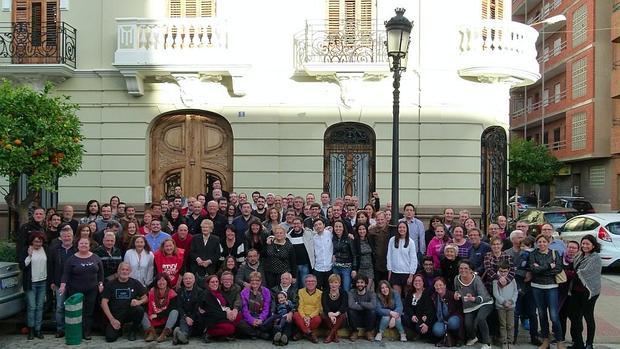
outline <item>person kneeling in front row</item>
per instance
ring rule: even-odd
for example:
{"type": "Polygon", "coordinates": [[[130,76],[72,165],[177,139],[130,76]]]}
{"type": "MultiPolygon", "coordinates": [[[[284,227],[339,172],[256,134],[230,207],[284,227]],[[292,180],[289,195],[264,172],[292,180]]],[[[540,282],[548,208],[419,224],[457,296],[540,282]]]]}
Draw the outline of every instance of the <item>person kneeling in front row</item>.
{"type": "Polygon", "coordinates": [[[106,342],[115,342],[122,334],[122,325],[128,323],[133,323],[127,338],[131,341],[136,340],[136,334],[140,329],[141,324],[144,314],[144,310],[142,305],[147,303],[147,296],[145,287],[138,281],[130,277],[131,271],[130,265],[126,262],[121,262],[118,267],[118,278],[107,283],[102,294],[101,307],[107,319],[107,323],[104,330],[106,342]]]}

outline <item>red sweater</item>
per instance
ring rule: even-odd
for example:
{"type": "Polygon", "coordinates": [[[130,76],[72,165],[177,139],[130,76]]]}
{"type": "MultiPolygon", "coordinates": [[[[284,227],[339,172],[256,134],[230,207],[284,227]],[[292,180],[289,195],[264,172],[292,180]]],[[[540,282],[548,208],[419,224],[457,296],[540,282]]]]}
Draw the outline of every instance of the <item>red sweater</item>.
{"type": "Polygon", "coordinates": [[[177,255],[172,255],[168,256],[164,254],[162,250],[158,250],[154,255],[154,261],[157,273],[164,273],[168,275],[171,281],[171,285],[172,287],[176,286],[179,278],[180,273],[183,267],[184,257],[184,249],[177,248],[177,255]]]}
{"type": "Polygon", "coordinates": [[[193,238],[193,234],[188,233],[185,239],[181,240],[177,233],[176,233],[172,235],[172,239],[175,241],[177,248],[180,248],[186,251],[190,251],[191,242],[193,238]]]}
{"type": "Polygon", "coordinates": [[[165,325],[168,315],[169,311],[173,309],[175,304],[171,304],[171,300],[176,297],[176,293],[174,290],[170,289],[167,297],[162,305],[158,307],[155,301],[155,296],[156,288],[154,287],[149,291],[148,296],[148,307],[147,311],[148,317],[152,327],[157,327],[165,325]],[[155,318],[150,317],[154,314],[163,314],[155,318]]]}

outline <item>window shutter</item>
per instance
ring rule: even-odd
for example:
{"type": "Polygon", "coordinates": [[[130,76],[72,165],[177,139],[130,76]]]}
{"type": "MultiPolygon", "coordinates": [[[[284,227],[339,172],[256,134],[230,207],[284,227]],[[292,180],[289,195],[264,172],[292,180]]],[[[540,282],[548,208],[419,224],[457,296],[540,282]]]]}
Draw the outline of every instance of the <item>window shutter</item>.
{"type": "Polygon", "coordinates": [[[372,4],[371,0],[361,0],[360,5],[360,29],[365,37],[371,35],[373,18],[372,8],[372,4]]]}
{"type": "Polygon", "coordinates": [[[46,42],[47,46],[57,46],[58,16],[58,4],[54,1],[48,1],[46,4],[45,22],[46,42]]]}
{"type": "Polygon", "coordinates": [[[197,17],[197,0],[185,0],[185,6],[184,17],[193,18],[197,17]]]}
{"type": "Polygon", "coordinates": [[[338,35],[340,19],[340,0],[328,0],[328,29],[329,35],[338,35]]]}
{"type": "Polygon", "coordinates": [[[504,19],[504,0],[482,0],[482,6],[481,19],[504,19]]]}
{"type": "Polygon", "coordinates": [[[200,9],[201,14],[200,17],[214,17],[215,15],[215,6],[214,0],[201,0],[200,9]]]}
{"type": "Polygon", "coordinates": [[[16,22],[29,22],[29,4],[28,0],[14,0],[13,13],[13,21],[16,22]]]}
{"type": "Polygon", "coordinates": [[[168,3],[168,17],[171,18],[180,18],[181,16],[181,0],[169,0],[168,3]]]}

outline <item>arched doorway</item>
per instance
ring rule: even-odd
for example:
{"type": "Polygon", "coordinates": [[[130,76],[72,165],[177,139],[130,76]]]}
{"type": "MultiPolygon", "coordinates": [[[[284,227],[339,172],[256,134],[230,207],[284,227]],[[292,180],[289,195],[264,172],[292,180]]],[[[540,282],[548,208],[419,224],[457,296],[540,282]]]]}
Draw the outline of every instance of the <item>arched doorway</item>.
{"type": "Polygon", "coordinates": [[[326,131],[324,137],[324,191],[329,192],[332,198],[341,197],[345,195],[359,196],[359,203],[367,203],[371,192],[375,190],[375,132],[365,124],[350,122],[344,122],[329,127],[326,131]]]}
{"type": "Polygon", "coordinates": [[[507,139],[506,132],[502,127],[496,126],[486,128],[481,137],[481,202],[482,210],[481,225],[482,231],[485,231],[489,223],[497,221],[498,216],[502,215],[506,216],[507,194],[507,139]]]}
{"type": "Polygon", "coordinates": [[[165,115],[156,120],[150,132],[151,151],[150,164],[150,181],[154,200],[173,193],[175,186],[180,185],[183,189],[184,195],[188,196],[207,192],[212,182],[216,179],[221,179],[223,189],[230,191],[233,186],[232,179],[233,143],[232,130],[227,120],[219,115],[203,113],[192,111],[181,111],[165,115]]]}

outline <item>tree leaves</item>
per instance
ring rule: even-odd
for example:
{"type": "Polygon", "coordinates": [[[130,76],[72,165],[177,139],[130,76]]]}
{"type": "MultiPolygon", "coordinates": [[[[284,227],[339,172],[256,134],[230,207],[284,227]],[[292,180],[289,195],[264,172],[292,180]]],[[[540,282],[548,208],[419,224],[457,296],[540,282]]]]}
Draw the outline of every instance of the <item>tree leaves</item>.
{"type": "Polygon", "coordinates": [[[52,96],[53,86],[48,82],[42,92],[36,91],[29,87],[23,86],[15,86],[4,79],[0,84],[0,175],[7,176],[11,184],[15,184],[22,173],[28,175],[29,190],[49,189],[53,191],[56,178],[73,175],[81,168],[84,148],[81,142],[82,138],[80,121],[76,114],[78,108],[77,104],[70,103],[67,96],[52,96]]]}
{"type": "Polygon", "coordinates": [[[512,140],[509,145],[509,178],[510,186],[514,188],[522,184],[547,184],[552,182],[562,165],[549,151],[545,146],[536,144],[535,142],[518,138],[512,140]]]}

